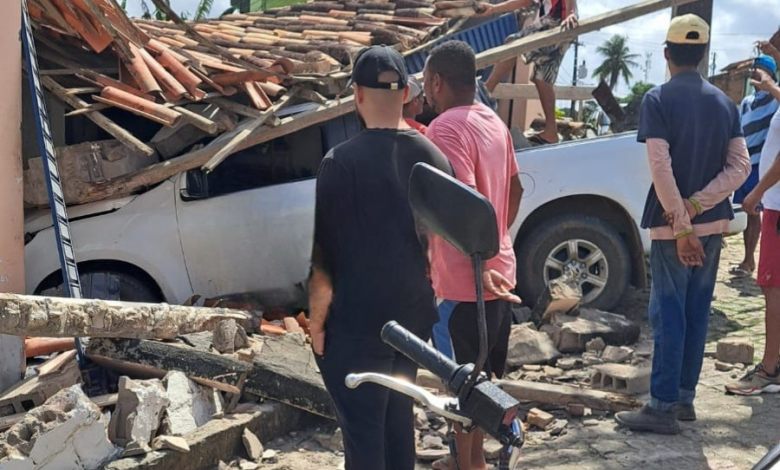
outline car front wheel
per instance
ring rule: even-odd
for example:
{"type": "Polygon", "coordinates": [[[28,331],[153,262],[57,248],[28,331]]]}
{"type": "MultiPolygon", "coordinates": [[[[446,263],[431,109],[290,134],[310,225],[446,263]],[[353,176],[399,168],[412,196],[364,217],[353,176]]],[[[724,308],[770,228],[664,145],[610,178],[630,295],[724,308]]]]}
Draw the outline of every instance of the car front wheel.
{"type": "Polygon", "coordinates": [[[515,247],[518,261],[518,291],[526,304],[533,305],[543,291],[548,282],[567,273],[578,279],[583,292],[582,303],[594,308],[610,310],[617,306],[628,288],[631,272],[630,255],[626,244],[614,228],[600,219],[592,217],[570,214],[556,217],[545,222],[535,229],[515,247]]]}

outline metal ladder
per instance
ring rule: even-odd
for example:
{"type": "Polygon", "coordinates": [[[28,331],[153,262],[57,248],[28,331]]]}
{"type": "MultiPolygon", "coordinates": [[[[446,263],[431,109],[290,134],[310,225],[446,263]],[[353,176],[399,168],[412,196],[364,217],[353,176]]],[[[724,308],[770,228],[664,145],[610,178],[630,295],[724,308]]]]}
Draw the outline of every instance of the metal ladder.
{"type": "MultiPolygon", "coordinates": [[[[52,213],[54,230],[57,243],[65,290],[66,295],[71,298],[81,299],[82,295],[80,280],[73,247],[62,187],[59,174],[44,93],[41,84],[33,33],[26,1],[22,0],[22,39],[24,59],[26,63],[34,113],[40,149],[43,157],[43,165],[47,183],[47,189],[52,213]]],[[[79,365],[83,368],[86,364],[83,348],[80,340],[76,337],[76,348],[79,365]]]]}

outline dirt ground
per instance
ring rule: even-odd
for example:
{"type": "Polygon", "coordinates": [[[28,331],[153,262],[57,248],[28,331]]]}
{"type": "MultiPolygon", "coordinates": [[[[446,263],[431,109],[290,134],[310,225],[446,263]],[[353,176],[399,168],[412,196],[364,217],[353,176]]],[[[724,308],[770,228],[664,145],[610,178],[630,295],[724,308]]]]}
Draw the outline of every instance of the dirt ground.
{"type": "MultiPolygon", "coordinates": [[[[528,434],[521,468],[555,470],[572,469],[591,470],[633,469],[728,470],[750,470],[770,448],[780,440],[780,396],[739,397],[724,395],[723,383],[739,375],[742,371],[722,372],[715,370],[713,359],[707,357],[698,390],[697,409],[699,420],[693,423],[683,423],[683,434],[676,436],[637,434],[618,428],[610,414],[586,416],[582,420],[569,417],[561,410],[547,410],[568,420],[567,434],[553,438],[545,432],[532,432],[528,434]]],[[[733,280],[727,273],[729,266],[741,260],[743,247],[741,238],[728,238],[729,245],[723,252],[711,319],[708,352],[714,352],[716,342],[726,336],[748,337],[755,345],[757,358],[763,351],[763,301],[753,279],[733,280]]],[[[332,432],[333,428],[303,430],[295,435],[266,444],[266,448],[279,451],[275,462],[266,462],[260,468],[272,470],[306,470],[310,469],[337,470],[343,463],[343,454],[323,449],[311,436],[318,432],[332,432]]],[[[646,313],[648,292],[633,291],[616,311],[644,325],[640,349],[651,347],[646,313]]],[[[430,464],[419,463],[417,469],[431,468],[430,464]]]]}

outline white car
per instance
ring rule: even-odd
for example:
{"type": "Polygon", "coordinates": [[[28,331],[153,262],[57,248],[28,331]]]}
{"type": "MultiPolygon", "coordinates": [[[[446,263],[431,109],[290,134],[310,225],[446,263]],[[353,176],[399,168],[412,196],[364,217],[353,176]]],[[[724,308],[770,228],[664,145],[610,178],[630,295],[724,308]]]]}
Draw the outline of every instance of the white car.
{"type": "MultiPolygon", "coordinates": [[[[360,131],[354,116],[350,114],[243,151],[229,158],[205,178],[199,169],[183,173],[135,196],[69,208],[71,228],[85,295],[96,298],[182,303],[192,295],[252,302],[265,308],[305,308],[305,282],[308,276],[313,229],[316,172],[325,151],[360,131]]],[[[644,148],[632,133],[525,150],[517,153],[525,191],[517,221],[512,228],[518,260],[518,289],[527,304],[533,304],[547,281],[570,269],[580,276],[586,302],[601,309],[614,308],[630,284],[643,287],[647,281],[645,256],[650,248],[648,232],[638,227],[650,180],[644,148]]],[[[29,215],[26,226],[26,279],[29,293],[55,295],[62,294],[56,242],[48,210],[29,215]]],[[[747,218],[740,212],[731,225],[734,233],[744,230],[747,218]]]]}

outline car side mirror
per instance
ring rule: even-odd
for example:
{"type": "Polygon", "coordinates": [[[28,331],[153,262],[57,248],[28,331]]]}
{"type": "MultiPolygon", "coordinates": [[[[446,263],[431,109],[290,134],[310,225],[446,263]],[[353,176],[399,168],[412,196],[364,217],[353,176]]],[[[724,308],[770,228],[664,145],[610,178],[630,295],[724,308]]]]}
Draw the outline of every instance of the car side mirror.
{"type": "Polygon", "coordinates": [[[187,171],[186,176],[186,187],[181,189],[180,193],[182,200],[187,201],[202,199],[208,198],[208,179],[205,173],[202,169],[198,168],[187,171]]]}
{"type": "Polygon", "coordinates": [[[410,179],[409,196],[411,207],[418,218],[427,228],[443,238],[469,258],[477,257],[486,260],[496,256],[500,249],[496,214],[493,205],[477,191],[444,173],[425,163],[417,163],[413,168],[410,179]]]}

